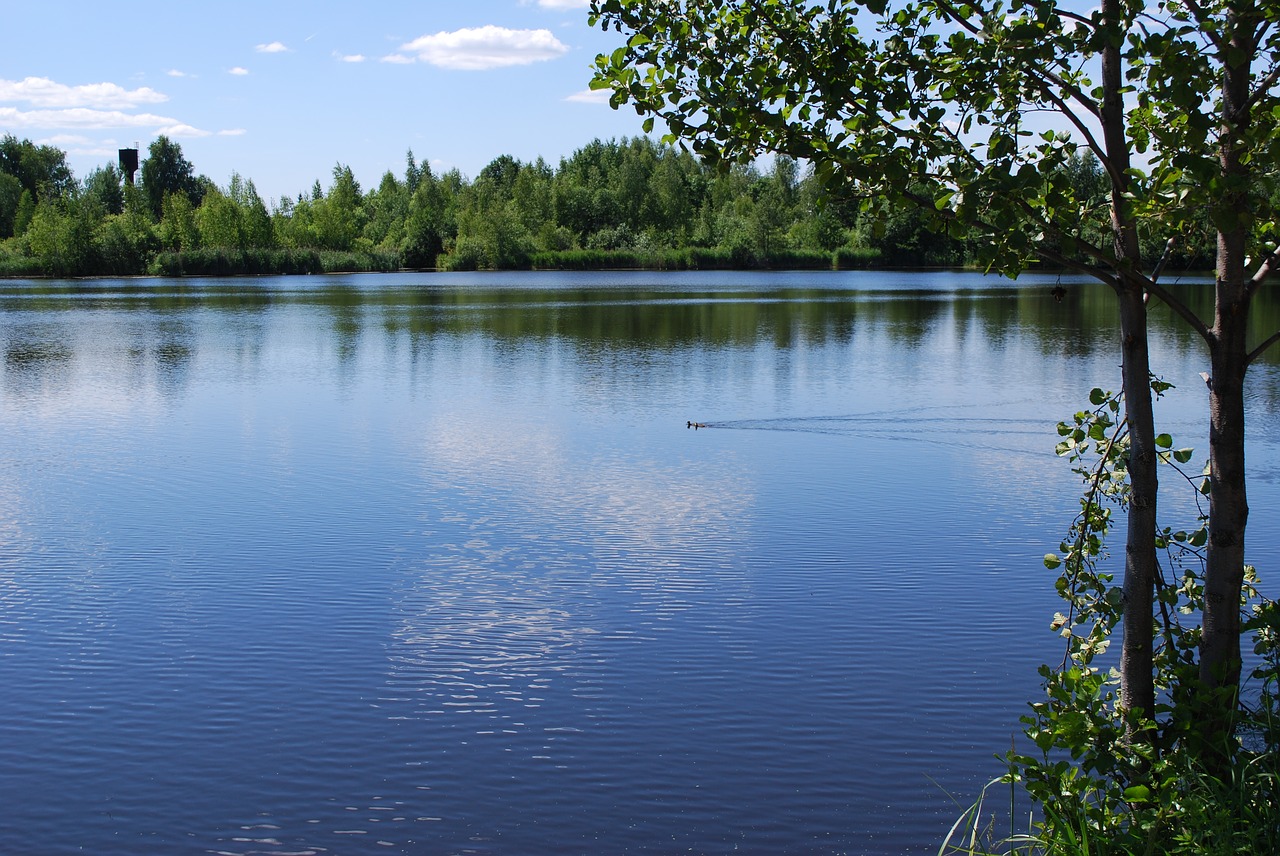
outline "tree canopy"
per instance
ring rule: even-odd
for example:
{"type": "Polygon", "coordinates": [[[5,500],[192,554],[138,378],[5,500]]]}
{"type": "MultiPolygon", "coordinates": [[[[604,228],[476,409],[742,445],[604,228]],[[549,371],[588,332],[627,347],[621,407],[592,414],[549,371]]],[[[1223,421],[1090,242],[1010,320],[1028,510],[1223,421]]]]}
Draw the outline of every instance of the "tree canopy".
{"type": "Polygon", "coordinates": [[[161,134],[149,147],[148,156],[141,164],[141,184],[150,204],[153,215],[157,218],[161,217],[165,195],[183,193],[197,206],[203,197],[203,184],[195,177],[193,165],[184,157],[179,144],[161,134]]]}
{"type": "Polygon", "coordinates": [[[274,201],[263,200],[251,179],[234,172],[225,186],[198,174],[176,142],[160,138],[151,145],[140,188],[129,187],[113,163],[40,199],[38,240],[33,244],[27,232],[38,205],[18,178],[0,169],[0,270],[54,274],[292,272],[321,269],[572,267],[822,267],[883,264],[908,266],[958,264],[968,260],[969,247],[959,240],[937,240],[924,229],[924,218],[916,211],[864,212],[826,196],[812,169],[789,158],[719,169],[686,152],[640,137],[587,143],[555,164],[499,156],[471,180],[454,169],[438,174],[409,153],[402,176],[387,170],[376,183],[364,188],[347,165],[336,163],[327,184],[318,181],[306,192],[274,201]],[[120,242],[121,217],[128,221],[129,241],[120,242]],[[80,241],[81,247],[65,247],[61,240],[80,241]]]}

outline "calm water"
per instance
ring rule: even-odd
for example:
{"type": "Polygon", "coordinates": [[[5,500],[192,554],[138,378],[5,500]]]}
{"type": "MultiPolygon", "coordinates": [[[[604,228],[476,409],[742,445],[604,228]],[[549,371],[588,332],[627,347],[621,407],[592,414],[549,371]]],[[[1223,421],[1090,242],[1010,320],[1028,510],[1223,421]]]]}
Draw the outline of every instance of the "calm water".
{"type": "MultiPolygon", "coordinates": [[[[0,851],[6,854],[927,853],[998,766],[1026,702],[1037,694],[1036,664],[1059,651],[1047,625],[1056,605],[1040,556],[1057,545],[1078,491],[1065,463],[1052,457],[1053,424],[1083,405],[1092,386],[1119,383],[1110,298],[1104,288],[1072,282],[1064,304],[1049,297],[1054,278],[1026,278],[1018,286],[969,274],[398,275],[394,276],[0,283],[0,851]]],[[[1280,374],[1274,356],[1251,372],[1252,554],[1270,585],[1280,536],[1280,374]]],[[[1183,328],[1160,317],[1153,347],[1158,371],[1178,386],[1159,410],[1166,430],[1203,449],[1203,354],[1183,328]]]]}

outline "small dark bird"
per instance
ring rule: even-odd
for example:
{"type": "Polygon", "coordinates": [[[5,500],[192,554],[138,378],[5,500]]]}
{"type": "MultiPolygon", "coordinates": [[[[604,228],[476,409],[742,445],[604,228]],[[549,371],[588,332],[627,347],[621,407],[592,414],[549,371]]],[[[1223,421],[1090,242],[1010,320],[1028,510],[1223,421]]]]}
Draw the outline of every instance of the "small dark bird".
{"type": "Polygon", "coordinates": [[[1050,292],[1056,302],[1061,303],[1066,295],[1066,289],[1061,285],[1056,285],[1050,292]]]}
{"type": "Polygon", "coordinates": [[[691,428],[696,429],[704,427],[707,427],[705,423],[695,422],[691,421],[687,421],[687,428],[691,428]]]}

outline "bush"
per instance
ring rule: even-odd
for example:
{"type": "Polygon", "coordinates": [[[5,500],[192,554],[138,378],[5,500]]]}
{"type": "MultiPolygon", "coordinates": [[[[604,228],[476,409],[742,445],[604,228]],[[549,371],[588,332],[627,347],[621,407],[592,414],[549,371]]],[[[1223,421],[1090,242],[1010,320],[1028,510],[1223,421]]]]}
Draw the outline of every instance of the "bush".
{"type": "Polygon", "coordinates": [[[149,273],[160,277],[305,274],[347,272],[385,272],[399,269],[399,255],[389,252],[370,252],[362,253],[300,249],[274,249],[252,248],[245,250],[221,248],[203,248],[178,252],[159,253],[150,264],[149,273]]]}
{"type": "MultiPolygon", "coordinates": [[[[1124,591],[1102,563],[1114,514],[1129,507],[1128,438],[1121,397],[1096,388],[1089,397],[1093,409],[1077,412],[1072,423],[1060,422],[1057,454],[1069,458],[1086,486],[1079,512],[1058,552],[1045,555],[1044,566],[1061,571],[1055,585],[1065,604],[1050,626],[1066,643],[1062,662],[1040,667],[1046,693],[1022,719],[1030,747],[1007,754],[1008,773],[1001,779],[1014,799],[1020,791],[1030,797],[1038,815],[1026,832],[995,841],[990,825],[980,829],[981,799],[957,824],[941,852],[955,854],[1201,854],[1280,854],[1280,604],[1260,596],[1254,568],[1246,566],[1241,605],[1243,630],[1252,634],[1258,664],[1246,674],[1257,688],[1252,700],[1203,689],[1196,656],[1202,628],[1193,622],[1204,611],[1203,547],[1208,540],[1208,515],[1201,507],[1195,527],[1151,533],[1165,560],[1156,587],[1160,609],[1154,617],[1159,641],[1152,656],[1158,701],[1150,721],[1120,707],[1118,671],[1100,662],[1121,622],[1124,591]],[[1223,704],[1235,711],[1234,736],[1221,745],[1208,745],[1203,734],[1206,717],[1223,704]]],[[[1181,469],[1192,459],[1193,450],[1174,448],[1172,438],[1162,434],[1160,461],[1204,495],[1213,487],[1206,475],[1181,469]]],[[[1153,377],[1151,388],[1158,397],[1170,385],[1153,377]]]]}

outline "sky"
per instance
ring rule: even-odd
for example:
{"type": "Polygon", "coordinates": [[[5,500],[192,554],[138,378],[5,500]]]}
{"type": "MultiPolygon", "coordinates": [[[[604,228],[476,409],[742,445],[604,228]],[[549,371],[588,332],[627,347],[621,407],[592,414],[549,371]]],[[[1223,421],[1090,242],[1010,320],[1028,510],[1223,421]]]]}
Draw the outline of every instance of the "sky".
{"type": "Polygon", "coordinates": [[[345,3],[286,0],[67,2],[20,3],[6,0],[3,11],[5,48],[0,54],[0,133],[60,148],[79,179],[117,159],[117,149],[139,145],[144,160],[148,145],[162,133],[178,143],[196,171],[224,187],[235,172],[253,181],[262,197],[275,200],[308,192],[316,179],[327,189],[336,164],[350,166],[363,189],[373,189],[387,170],[403,177],[407,150],[438,173],[455,167],[471,179],[495,157],[506,154],[527,162],[541,156],[553,165],[593,140],[641,135],[641,120],[630,107],[614,112],[601,93],[589,92],[592,60],[622,44],[622,36],[588,27],[587,0],[489,0],[345,3]]]}

